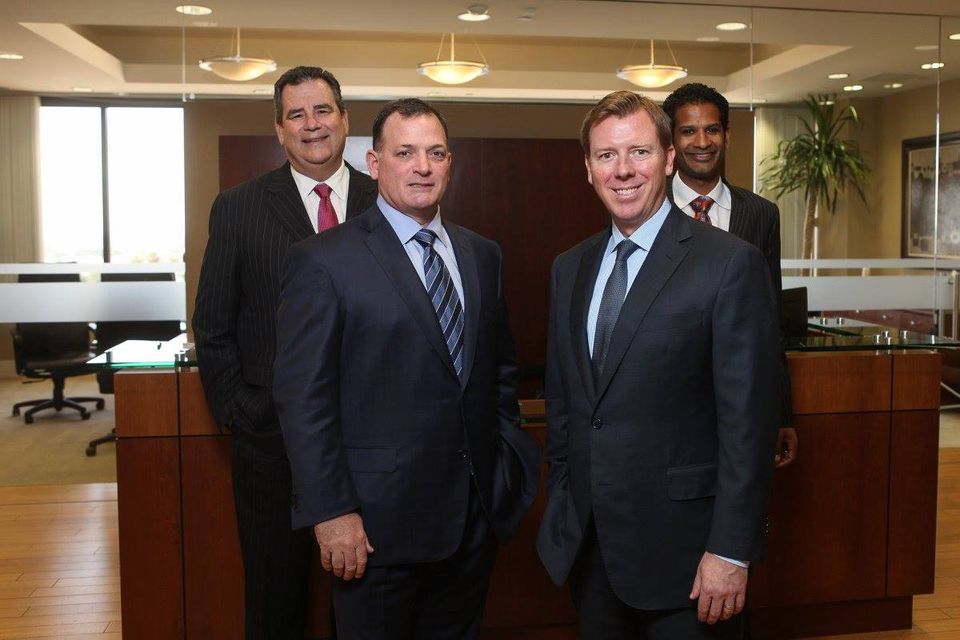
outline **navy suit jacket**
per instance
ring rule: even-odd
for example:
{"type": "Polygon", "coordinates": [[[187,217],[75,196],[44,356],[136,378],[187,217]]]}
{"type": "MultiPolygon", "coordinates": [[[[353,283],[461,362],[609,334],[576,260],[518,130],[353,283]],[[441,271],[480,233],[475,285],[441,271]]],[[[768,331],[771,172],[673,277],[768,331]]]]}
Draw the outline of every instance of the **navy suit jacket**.
{"type": "MultiPolygon", "coordinates": [[[[193,319],[193,326],[201,378],[209,407],[218,424],[260,433],[280,433],[270,393],[275,351],[275,327],[282,261],[289,247],[296,241],[316,235],[292,176],[289,162],[277,169],[224,191],[214,200],[209,221],[209,235],[201,270],[193,319]]],[[[377,184],[367,175],[355,170],[348,163],[349,177],[346,218],[354,218],[376,201],[377,184]]]]}
{"type": "Polygon", "coordinates": [[[747,561],[761,554],[761,526],[772,468],[779,409],[780,347],[769,272],[761,252],[731,234],[694,221],[673,206],[627,296],[614,329],[603,375],[594,381],[586,335],[587,313],[609,228],[560,255],[553,265],[546,386],[548,478],[548,501],[536,546],[549,574],[558,585],[565,581],[574,563],[586,526],[593,517],[604,562],[613,590],[622,601],[638,609],[665,609],[689,606],[688,595],[704,551],[747,561]]]}
{"type": "Polygon", "coordinates": [[[515,356],[501,286],[501,255],[498,245],[458,226],[445,222],[463,280],[465,316],[463,380],[457,377],[429,297],[394,230],[375,205],[359,217],[290,248],[284,269],[278,319],[278,347],[274,380],[274,395],[293,476],[295,496],[293,526],[307,526],[358,510],[375,553],[369,558],[372,565],[435,561],[452,555],[462,540],[471,482],[499,540],[508,540],[534,495],[539,474],[539,447],[519,429],[515,356]]]}

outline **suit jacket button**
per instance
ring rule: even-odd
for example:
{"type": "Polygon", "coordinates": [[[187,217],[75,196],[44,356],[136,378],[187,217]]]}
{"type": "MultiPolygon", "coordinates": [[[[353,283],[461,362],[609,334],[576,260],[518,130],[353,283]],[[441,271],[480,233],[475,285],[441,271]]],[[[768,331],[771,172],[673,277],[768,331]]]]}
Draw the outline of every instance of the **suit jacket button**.
{"type": "Polygon", "coordinates": [[[602,423],[601,419],[597,418],[595,418],[592,423],[592,425],[593,429],[598,430],[602,427],[602,423]]]}
{"type": "Polygon", "coordinates": [[[463,449],[459,449],[457,453],[460,458],[466,460],[467,458],[467,452],[463,449]]]}

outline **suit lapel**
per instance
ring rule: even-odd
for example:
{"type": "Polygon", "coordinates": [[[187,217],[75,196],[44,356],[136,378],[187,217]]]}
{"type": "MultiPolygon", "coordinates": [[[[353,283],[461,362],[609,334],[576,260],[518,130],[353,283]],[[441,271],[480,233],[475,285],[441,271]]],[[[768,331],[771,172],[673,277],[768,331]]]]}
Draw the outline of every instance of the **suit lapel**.
{"type": "Polygon", "coordinates": [[[347,204],[345,219],[350,219],[361,214],[374,204],[375,198],[371,198],[370,190],[366,184],[369,177],[352,167],[349,163],[345,163],[349,173],[347,204]]]}
{"type": "Polygon", "coordinates": [[[735,188],[728,184],[726,184],[731,195],[731,214],[729,228],[729,232],[741,238],[745,237],[747,218],[744,200],[735,188]]]}
{"type": "Polygon", "coordinates": [[[475,356],[478,337],[481,300],[479,278],[475,252],[465,236],[457,226],[445,223],[444,226],[451,240],[456,258],[464,292],[463,306],[465,310],[463,376],[462,385],[466,387],[475,356]]]}
{"type": "Polygon", "coordinates": [[[602,257],[602,253],[609,240],[610,229],[595,236],[594,241],[582,254],[572,293],[570,308],[570,319],[571,337],[577,368],[580,372],[584,388],[591,398],[595,390],[595,382],[593,374],[592,361],[587,339],[587,318],[594,288],[602,257]]]}
{"type": "Polygon", "coordinates": [[[296,240],[308,237],[315,233],[306,212],[304,205],[292,176],[289,163],[270,173],[267,187],[268,194],[267,203],[268,208],[284,227],[286,227],[296,240]]]}
{"type": "Polygon", "coordinates": [[[393,229],[378,208],[374,205],[359,217],[359,223],[367,232],[365,243],[387,276],[394,285],[430,344],[444,363],[452,375],[456,376],[452,361],[438,323],[436,313],[423,285],[406,252],[393,229]]]}
{"type": "Polygon", "coordinates": [[[690,237],[689,221],[686,215],[674,206],[669,213],[627,295],[614,328],[602,375],[597,384],[596,400],[600,399],[610,382],[651,305],[690,249],[682,242],[690,237]]]}

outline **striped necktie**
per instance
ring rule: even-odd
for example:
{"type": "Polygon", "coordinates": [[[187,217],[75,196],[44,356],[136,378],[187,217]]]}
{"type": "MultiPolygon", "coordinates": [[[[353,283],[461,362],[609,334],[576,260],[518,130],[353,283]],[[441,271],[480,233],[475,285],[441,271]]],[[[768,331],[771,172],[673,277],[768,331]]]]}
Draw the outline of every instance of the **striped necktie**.
{"type": "Polygon", "coordinates": [[[437,237],[434,231],[422,229],[415,234],[414,238],[423,248],[422,258],[426,289],[435,310],[443,336],[452,359],[456,373],[462,380],[463,358],[463,339],[464,317],[460,298],[444,262],[434,249],[433,244],[437,237]]]}

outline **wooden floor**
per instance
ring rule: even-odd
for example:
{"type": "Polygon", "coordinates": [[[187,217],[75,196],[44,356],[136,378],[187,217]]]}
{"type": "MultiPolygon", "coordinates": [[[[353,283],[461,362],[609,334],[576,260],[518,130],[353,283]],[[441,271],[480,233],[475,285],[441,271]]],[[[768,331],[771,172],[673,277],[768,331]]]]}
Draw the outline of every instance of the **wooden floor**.
{"type": "MultiPolygon", "coordinates": [[[[36,487],[0,487],[0,640],[121,640],[120,623],[116,490],[114,483],[36,487]]],[[[942,449],[940,463],[936,593],[914,599],[914,629],[905,631],[831,636],[836,640],[956,640],[960,639],[960,449],[942,449]]]]}
{"type": "Polygon", "coordinates": [[[28,639],[35,640],[121,640],[116,484],[86,484],[36,487],[0,487],[0,640],[28,639]]]}

